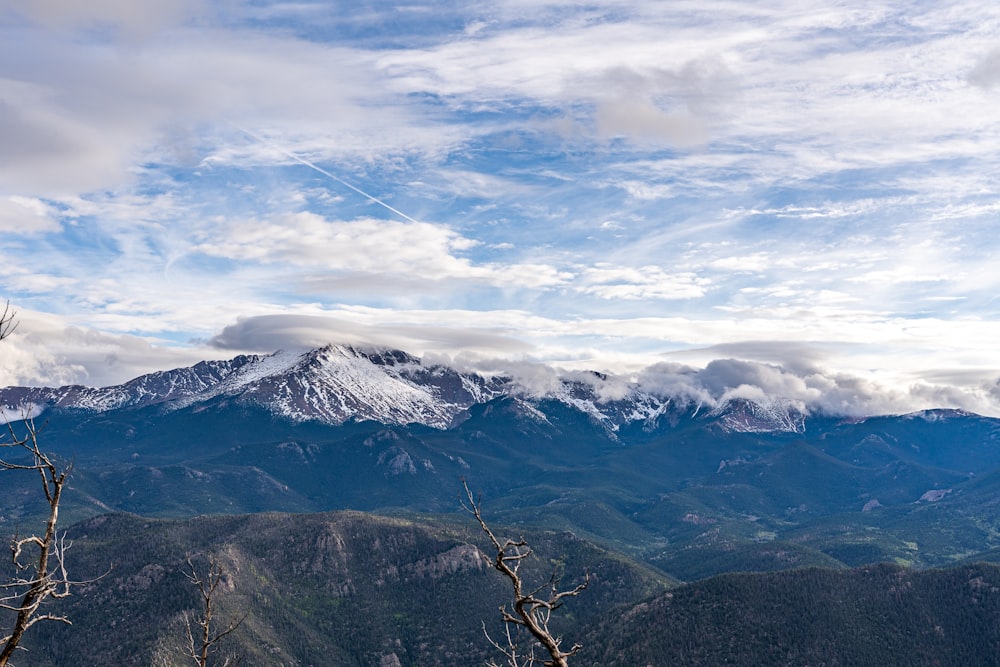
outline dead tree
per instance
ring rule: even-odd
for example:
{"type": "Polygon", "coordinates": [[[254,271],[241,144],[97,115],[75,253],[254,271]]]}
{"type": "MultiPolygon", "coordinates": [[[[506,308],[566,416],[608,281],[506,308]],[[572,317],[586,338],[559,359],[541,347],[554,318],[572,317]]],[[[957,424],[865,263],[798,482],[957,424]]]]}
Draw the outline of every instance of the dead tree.
{"type": "MultiPolygon", "coordinates": [[[[36,429],[32,419],[26,418],[22,421],[25,431],[23,436],[17,433],[13,424],[7,424],[10,441],[0,442],[0,446],[13,453],[18,452],[23,458],[3,456],[0,460],[0,470],[33,472],[39,476],[44,496],[48,504],[48,513],[44,532],[40,535],[14,536],[10,546],[13,575],[10,581],[0,585],[0,608],[16,615],[12,626],[0,640],[0,667],[6,666],[26,631],[37,622],[51,620],[72,624],[65,615],[42,612],[41,607],[48,599],[64,598],[70,595],[70,587],[78,582],[72,582],[67,575],[64,558],[70,544],[65,542],[65,536],[57,535],[57,524],[61,497],[71,466],[60,467],[49,454],[42,452],[39,448],[36,429]]],[[[0,338],[12,331],[11,318],[6,308],[0,321],[0,338]]]]}
{"type": "MultiPolygon", "coordinates": [[[[583,646],[575,644],[567,651],[561,650],[562,638],[554,635],[549,627],[552,612],[562,606],[566,598],[578,596],[588,585],[590,577],[588,572],[583,582],[570,590],[559,591],[560,578],[557,570],[546,583],[529,591],[525,591],[525,583],[519,568],[533,552],[523,537],[517,540],[507,539],[500,541],[482,517],[480,503],[473,495],[467,484],[463,482],[467,503],[463,498],[463,505],[476,519],[497,553],[492,558],[484,554],[484,559],[510,581],[513,591],[512,613],[504,604],[500,609],[507,640],[505,645],[495,640],[486,633],[488,641],[505,655],[508,667],[528,667],[539,662],[546,667],[568,667],[568,659],[576,654],[583,646]],[[518,644],[517,636],[523,628],[530,634],[534,642],[524,653],[518,644]],[[535,657],[535,644],[540,645],[550,656],[550,660],[541,660],[535,657]]],[[[492,667],[499,667],[492,661],[486,664],[492,667]]]]}
{"type": "MultiPolygon", "coordinates": [[[[239,628],[247,617],[248,611],[236,621],[230,623],[221,631],[214,630],[218,587],[226,580],[226,575],[220,564],[213,558],[209,558],[207,572],[200,575],[190,556],[186,561],[190,571],[185,575],[199,591],[202,603],[202,614],[197,618],[193,619],[185,613],[187,643],[186,656],[191,658],[198,667],[209,667],[209,659],[218,647],[219,642],[239,628]]],[[[219,667],[233,667],[242,661],[238,658],[230,655],[215,663],[219,667]]]]}

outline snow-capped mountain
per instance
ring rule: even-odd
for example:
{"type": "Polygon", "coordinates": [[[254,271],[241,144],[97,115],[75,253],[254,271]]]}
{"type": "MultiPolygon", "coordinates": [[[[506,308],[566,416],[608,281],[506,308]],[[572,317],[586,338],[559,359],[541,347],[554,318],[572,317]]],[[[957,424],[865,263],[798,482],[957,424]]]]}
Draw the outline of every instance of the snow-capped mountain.
{"type": "Polygon", "coordinates": [[[487,401],[503,393],[506,383],[503,379],[460,373],[448,367],[437,365],[424,366],[419,359],[395,350],[361,349],[350,346],[331,345],[299,355],[280,352],[243,367],[212,387],[177,401],[178,406],[189,405],[220,395],[233,396],[244,402],[267,407],[277,414],[297,421],[316,420],[337,425],[351,419],[376,421],[388,424],[418,423],[438,428],[447,428],[470,405],[487,401]]]}
{"type": "Polygon", "coordinates": [[[9,415],[28,406],[36,412],[51,407],[99,412],[159,405],[163,410],[196,409],[222,399],[259,407],[297,422],[314,421],[335,425],[350,421],[373,421],[391,425],[420,424],[444,430],[463,420],[471,406],[516,393],[527,410],[553,399],[581,412],[611,435],[624,426],[638,424],[646,431],[675,426],[684,418],[715,419],[723,430],[741,432],[801,432],[805,416],[792,402],[777,400],[756,403],[744,400],[706,407],[681,399],[649,393],[637,385],[597,373],[569,375],[544,391],[534,393],[509,377],[463,372],[441,364],[425,364],[419,359],[399,350],[345,345],[330,345],[303,353],[279,352],[269,355],[239,356],[227,361],[205,361],[191,367],[153,373],[116,386],[97,388],[74,386],[55,388],[8,387],[0,390],[0,403],[9,415]]]}
{"type": "Polygon", "coordinates": [[[440,365],[424,366],[418,359],[400,351],[331,345],[304,353],[279,352],[265,356],[240,356],[229,361],[202,362],[192,367],[144,375],[122,385],[100,388],[73,386],[54,388],[8,387],[0,390],[0,402],[9,413],[24,406],[65,408],[102,412],[115,409],[159,405],[168,410],[196,406],[224,396],[240,403],[265,407],[273,413],[297,421],[315,420],[336,425],[351,419],[376,421],[388,424],[418,423],[444,429],[469,406],[489,400],[505,392],[506,380],[462,373],[440,365]]]}
{"type": "Polygon", "coordinates": [[[70,385],[57,388],[21,387],[8,387],[0,389],[0,405],[10,414],[23,408],[38,407],[54,407],[87,410],[98,412],[131,407],[140,407],[194,396],[211,389],[231,375],[246,367],[260,364],[267,357],[242,355],[227,361],[203,361],[191,367],[156,372],[141,376],[121,385],[98,388],[75,385],[70,385]]]}

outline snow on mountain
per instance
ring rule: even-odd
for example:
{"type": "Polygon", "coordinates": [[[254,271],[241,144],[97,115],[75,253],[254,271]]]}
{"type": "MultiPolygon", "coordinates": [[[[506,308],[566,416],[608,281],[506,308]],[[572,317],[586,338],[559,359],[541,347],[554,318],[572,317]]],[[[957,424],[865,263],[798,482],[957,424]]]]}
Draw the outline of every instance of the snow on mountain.
{"type": "MultiPolygon", "coordinates": [[[[401,352],[384,350],[364,350],[350,346],[332,345],[300,355],[293,359],[276,355],[263,361],[269,368],[252,367],[230,377],[208,393],[234,395],[241,401],[266,406],[278,414],[296,420],[315,419],[329,423],[339,424],[350,419],[371,420],[389,424],[418,423],[438,428],[446,428],[470,405],[487,400],[502,393],[504,383],[477,376],[461,376],[457,371],[439,366],[424,367],[418,359],[401,352]]],[[[202,395],[187,400],[203,400],[202,395]]]]}
{"type": "Polygon", "coordinates": [[[923,410],[901,415],[902,419],[910,420],[919,419],[929,422],[933,422],[946,421],[950,419],[974,417],[974,413],[959,409],[933,409],[931,410],[923,410]]]}
{"type": "Polygon", "coordinates": [[[355,348],[351,346],[332,345],[305,353],[281,352],[265,356],[242,356],[228,361],[202,362],[194,366],[144,375],[122,385],[100,388],[73,386],[54,388],[8,387],[0,390],[0,406],[6,406],[6,414],[14,414],[23,406],[56,407],[101,412],[115,409],[159,405],[167,409],[182,409],[225,396],[242,403],[262,406],[283,417],[299,421],[316,420],[337,425],[351,419],[377,421],[389,424],[418,423],[445,429],[470,405],[487,401],[505,392],[507,380],[461,373],[441,365],[424,366],[418,359],[400,351],[355,348]]]}
{"type": "Polygon", "coordinates": [[[807,415],[796,401],[774,397],[763,399],[754,399],[736,398],[725,401],[708,414],[718,418],[718,423],[728,432],[757,433],[777,432],[800,433],[805,432],[805,419],[807,415]]]}
{"type": "Polygon", "coordinates": [[[0,404],[8,414],[13,414],[23,406],[42,406],[71,408],[99,412],[130,407],[137,407],[185,398],[205,391],[249,365],[257,364],[263,357],[242,355],[228,361],[203,361],[191,367],[156,372],[141,376],[121,385],[99,388],[72,385],[56,388],[8,387],[0,389],[0,404]]]}
{"type": "Polygon", "coordinates": [[[547,397],[557,400],[573,407],[589,416],[612,434],[624,425],[639,422],[646,424],[647,428],[655,428],[659,423],[660,417],[671,412],[675,405],[674,399],[658,397],[642,390],[638,385],[616,382],[614,388],[609,390],[609,379],[606,375],[598,373],[589,373],[582,378],[578,377],[563,379],[559,388],[548,393],[547,397]]]}
{"type": "Polygon", "coordinates": [[[583,413],[613,436],[624,425],[639,424],[647,431],[676,426],[684,419],[710,419],[726,432],[802,432],[805,415],[795,402],[777,398],[758,400],[730,399],[715,407],[696,404],[689,399],[661,396],[645,391],[637,383],[598,373],[570,373],[543,394],[532,394],[507,377],[462,372],[441,364],[424,365],[421,360],[399,350],[345,345],[330,345],[306,352],[279,352],[264,356],[240,356],[227,361],[205,361],[190,367],[144,375],[122,385],[100,388],[74,386],[55,388],[11,387],[0,389],[0,406],[9,416],[21,406],[56,407],[98,412],[156,405],[168,410],[197,407],[225,397],[239,404],[261,406],[277,415],[297,421],[315,420],[336,425],[351,420],[368,420],[397,425],[417,423],[444,430],[464,418],[469,407],[506,395],[517,395],[525,406],[541,406],[544,400],[557,400],[583,413]]]}
{"type": "Polygon", "coordinates": [[[676,427],[683,419],[699,419],[712,422],[724,432],[751,433],[785,432],[790,433],[804,433],[807,413],[800,402],[780,397],[764,396],[749,398],[723,397],[716,406],[702,406],[689,398],[664,396],[648,392],[636,383],[623,383],[620,378],[611,378],[598,372],[563,380],[559,389],[549,392],[547,396],[572,406],[588,415],[595,421],[603,425],[610,434],[617,432],[621,426],[641,423],[643,430],[652,431],[666,427],[676,427]]]}

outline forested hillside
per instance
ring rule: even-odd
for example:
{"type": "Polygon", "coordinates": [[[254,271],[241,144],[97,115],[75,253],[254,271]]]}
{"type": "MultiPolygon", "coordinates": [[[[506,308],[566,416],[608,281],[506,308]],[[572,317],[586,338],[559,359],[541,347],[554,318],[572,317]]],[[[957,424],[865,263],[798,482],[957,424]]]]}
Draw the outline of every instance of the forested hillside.
{"type": "MultiPolygon", "coordinates": [[[[474,665],[494,656],[481,626],[500,636],[499,605],[509,601],[509,586],[480,557],[488,546],[471,523],[341,512],[309,515],[267,514],[160,521],[125,515],[101,516],[73,527],[70,567],[75,577],[94,577],[111,568],[103,578],[75,589],[74,596],[49,608],[69,614],[74,625],[42,624],[32,629],[17,664],[26,667],[66,665],[183,665],[184,613],[195,618],[200,608],[196,590],[186,578],[188,556],[201,567],[210,556],[227,572],[217,600],[220,625],[247,615],[245,623],[222,645],[223,653],[242,656],[248,665],[474,665]]],[[[590,571],[591,585],[554,614],[554,628],[569,641],[584,645],[572,664],[600,666],[812,665],[889,666],[935,665],[965,667],[995,665],[1000,651],[1000,565],[977,563],[946,569],[915,570],[887,564],[845,570],[810,568],[770,573],[731,573],[680,586],[654,570],[566,533],[527,531],[536,555],[527,564],[530,580],[542,584],[554,570],[570,584],[590,571]]]]}
{"type": "MultiPolygon", "coordinates": [[[[183,613],[194,617],[200,610],[197,590],[186,577],[188,557],[203,569],[208,558],[218,561],[226,575],[217,597],[220,627],[246,613],[246,621],[228,638],[224,649],[254,665],[432,665],[481,664],[492,651],[483,633],[483,623],[497,637],[503,632],[498,607],[510,599],[509,587],[481,557],[488,545],[472,521],[444,523],[433,519],[400,519],[355,512],[304,515],[274,514],[203,517],[182,521],[149,519],[126,515],[105,515],[83,522],[70,530],[69,571],[77,579],[104,577],[75,588],[72,597],[54,603],[47,609],[68,614],[74,624],[44,623],[33,627],[24,644],[30,650],[17,658],[19,667],[82,665],[96,667],[117,665],[188,664],[182,656],[186,632],[183,613]]],[[[599,621],[620,613],[636,601],[666,588],[667,576],[566,533],[526,532],[538,554],[526,563],[529,583],[541,585],[556,571],[570,581],[592,575],[585,597],[569,601],[552,625],[572,638],[599,621]]]]}
{"type": "Polygon", "coordinates": [[[597,666],[656,665],[683,667],[726,665],[753,667],[796,665],[874,667],[933,665],[943,667],[985,667],[997,665],[1000,658],[1000,566],[982,563],[949,569],[917,571],[886,564],[847,570],[807,569],[774,573],[738,573],[722,575],[674,589],[640,604],[620,617],[607,619],[590,629],[581,664],[597,666]]]}

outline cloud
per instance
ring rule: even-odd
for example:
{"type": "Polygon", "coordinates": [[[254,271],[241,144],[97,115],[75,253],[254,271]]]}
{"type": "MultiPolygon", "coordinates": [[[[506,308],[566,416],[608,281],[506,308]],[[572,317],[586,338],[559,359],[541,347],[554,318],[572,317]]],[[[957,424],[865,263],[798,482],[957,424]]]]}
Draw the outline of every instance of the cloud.
{"type": "Polygon", "coordinates": [[[494,361],[491,370],[511,377],[527,394],[537,396],[561,394],[561,382],[568,381],[589,385],[600,401],[618,400],[636,392],[648,392],[681,405],[693,405],[705,410],[716,408],[735,398],[767,403],[776,402],[789,403],[808,413],[855,418],[885,414],[901,414],[929,408],[955,407],[989,415],[1000,415],[997,381],[971,384],[965,387],[917,382],[903,390],[842,373],[830,373],[817,369],[793,371],[778,365],[735,359],[715,359],[702,368],[672,363],[652,364],[631,375],[560,370],[545,364],[494,361]]]}
{"type": "Polygon", "coordinates": [[[715,269],[727,271],[753,273],[765,271],[774,263],[768,253],[761,252],[746,256],[736,256],[722,257],[711,261],[710,266],[715,269]]]}
{"type": "Polygon", "coordinates": [[[718,397],[712,395],[710,391],[697,380],[698,369],[690,366],[667,362],[662,362],[645,367],[637,376],[637,385],[644,390],[664,398],[668,397],[673,398],[682,404],[692,403],[696,405],[713,406],[717,404],[718,397]]]}
{"type": "Polygon", "coordinates": [[[327,220],[323,217],[309,212],[283,215],[277,220],[234,220],[210,228],[199,234],[194,250],[212,256],[269,263],[279,262],[306,265],[323,265],[335,270],[348,270],[373,272],[443,274],[468,271],[468,263],[453,256],[453,252],[471,249],[476,243],[444,227],[431,224],[364,219],[347,222],[327,220]]]}
{"type": "Polygon", "coordinates": [[[207,342],[214,348],[225,350],[252,351],[268,353],[284,349],[311,349],[333,343],[376,343],[367,339],[373,332],[367,327],[335,318],[298,315],[268,315],[240,318],[235,324],[229,325],[207,342]]]}
{"type": "Polygon", "coordinates": [[[969,81],[975,85],[985,88],[991,88],[1000,83],[1000,48],[995,48],[980,59],[968,74],[969,81]]]}
{"type": "Polygon", "coordinates": [[[608,138],[623,136],[643,140],[661,140],[683,148],[692,148],[703,144],[709,140],[708,121],[721,106],[720,102],[730,96],[736,87],[731,74],[720,61],[689,61],[676,70],[660,68],[640,68],[624,65],[610,68],[601,75],[600,96],[596,98],[595,121],[599,135],[608,138]]]}
{"type": "Polygon", "coordinates": [[[797,342],[784,340],[745,340],[737,342],[718,344],[699,349],[700,353],[710,357],[737,359],[750,359],[760,363],[783,366],[800,375],[814,373],[824,360],[828,358],[831,351],[821,344],[797,342]]]}
{"type": "Polygon", "coordinates": [[[602,264],[585,269],[577,282],[576,290],[605,299],[656,299],[673,300],[694,299],[704,296],[711,281],[689,272],[669,273],[657,266],[621,267],[602,264]]]}
{"type": "Polygon", "coordinates": [[[374,345],[404,350],[412,354],[427,355],[429,364],[437,362],[457,365],[461,368],[489,369],[493,360],[523,356],[532,351],[532,346],[505,333],[498,327],[457,327],[434,323],[431,318],[421,322],[387,324],[376,322],[367,323],[358,318],[311,315],[282,314],[240,318],[236,323],[227,326],[206,343],[216,350],[269,353],[279,350],[310,349],[332,344],[374,345]]]}
{"type": "Polygon", "coordinates": [[[203,359],[228,358],[238,353],[270,353],[279,349],[302,350],[332,343],[385,346],[423,356],[426,363],[443,363],[467,370],[509,376],[529,394],[544,395],[559,391],[561,379],[589,384],[601,400],[617,400],[636,390],[648,391],[662,397],[712,408],[734,397],[795,402],[810,412],[857,417],[951,406],[989,415],[1000,415],[1000,372],[980,368],[963,373],[952,370],[925,373],[908,383],[887,376],[887,383],[857,374],[825,370],[824,363],[836,358],[824,346],[762,341],[731,345],[710,351],[709,355],[739,351],[744,358],[715,358],[703,365],[670,362],[642,363],[649,356],[634,355],[635,372],[622,373],[620,359],[580,358],[574,370],[556,360],[556,355],[582,351],[578,344],[553,345],[562,336],[577,337],[602,325],[593,322],[571,327],[516,312],[486,314],[480,326],[470,326],[470,312],[411,312],[406,323],[396,313],[359,308],[340,310],[336,315],[281,314],[243,318],[219,331],[209,341],[177,347],[131,335],[111,335],[95,329],[71,325],[53,316],[22,310],[17,315],[21,323],[15,335],[3,342],[4,353],[0,359],[0,383],[57,386],[75,383],[102,386],[120,383],[146,372],[194,364],[203,359]],[[529,329],[539,331],[547,325],[552,332],[531,342],[522,334],[529,329]],[[777,362],[782,356],[794,362],[789,366],[777,362]],[[768,362],[752,360],[753,356],[772,359],[768,362]]]}
{"type": "Polygon", "coordinates": [[[287,154],[248,139],[237,128],[246,127],[284,149],[317,160],[330,155],[384,159],[409,152],[433,152],[455,141],[453,129],[430,126],[406,99],[390,99],[366,51],[253,32],[177,29],[168,41],[152,40],[131,48],[84,39],[65,40],[57,34],[29,27],[0,26],[0,131],[6,139],[0,145],[0,188],[28,196],[64,196],[129,185],[141,177],[138,164],[173,160],[191,165],[195,156],[210,159],[206,164],[291,164],[287,154]]]}
{"type": "Polygon", "coordinates": [[[14,196],[0,197],[0,232],[14,234],[29,235],[60,230],[56,212],[46,203],[36,198],[14,196]]]}
{"type": "Polygon", "coordinates": [[[95,329],[70,325],[60,318],[20,308],[16,314],[18,326],[14,334],[0,343],[0,386],[60,386],[74,384],[105,386],[120,383],[144,373],[190,365],[209,357],[206,348],[172,348],[137,336],[108,334],[95,329]]]}
{"type": "Polygon", "coordinates": [[[106,24],[118,26],[126,30],[144,32],[148,30],[176,24],[185,16],[190,14],[200,3],[195,0],[92,0],[84,4],[73,2],[69,0],[8,0],[7,6],[31,20],[51,28],[89,28],[106,24]]]}
{"type": "Polygon", "coordinates": [[[721,396],[742,386],[752,386],[758,388],[763,394],[789,398],[801,398],[811,393],[809,387],[802,378],[779,367],[732,359],[721,359],[710,362],[698,375],[699,382],[715,396],[721,396]]]}
{"type": "MultiPolygon", "coordinates": [[[[712,408],[731,397],[774,398],[795,402],[816,413],[857,417],[878,414],[901,413],[937,407],[958,407],[983,414],[1000,415],[996,378],[1000,372],[980,369],[970,374],[914,372],[916,381],[886,375],[885,381],[847,372],[826,370],[827,364],[845,365],[842,346],[796,342],[749,341],[716,346],[698,353],[710,359],[703,366],[670,362],[642,363],[643,354],[632,358],[634,373],[620,373],[621,360],[582,357],[573,371],[555,357],[581,347],[567,341],[554,345],[563,336],[578,337],[592,332],[623,333],[621,323],[577,322],[570,328],[556,321],[540,321],[523,313],[482,313],[482,328],[459,326],[477,317],[474,313],[409,313],[410,324],[392,324],[399,315],[359,308],[335,317],[302,317],[286,316],[247,318],[227,328],[211,342],[218,349],[266,352],[295,342],[304,347],[335,342],[367,343],[400,348],[442,363],[456,363],[462,368],[510,376],[530,394],[543,395],[558,391],[560,378],[589,383],[603,400],[615,400],[634,388],[712,408]],[[525,333],[535,331],[534,344],[527,343],[525,333]],[[606,379],[591,373],[586,370],[604,370],[606,379]],[[551,330],[544,336],[537,336],[546,326],[551,330]],[[721,356],[736,353],[743,358],[721,356]]],[[[642,336],[634,324],[623,329],[642,336]]]]}
{"type": "Polygon", "coordinates": [[[595,119],[598,133],[608,139],[624,136],[639,139],[663,140],[682,147],[691,147],[704,143],[707,138],[707,131],[702,122],[688,114],[671,114],[663,111],[648,100],[634,97],[625,97],[611,100],[603,100],[598,103],[595,119]]]}
{"type": "MultiPolygon", "coordinates": [[[[428,223],[362,219],[348,222],[328,220],[311,212],[284,215],[275,221],[259,220],[234,221],[207,229],[199,234],[192,251],[215,257],[268,264],[278,263],[310,267],[322,267],[330,274],[369,274],[376,277],[370,287],[393,276],[414,278],[418,283],[428,281],[470,281],[502,286],[541,288],[564,284],[571,275],[546,265],[510,265],[480,264],[458,255],[480,244],[443,226],[428,223]]],[[[322,284],[324,279],[314,275],[309,279],[314,284],[322,284]]],[[[326,280],[341,280],[332,275],[326,280]]]]}
{"type": "MultiPolygon", "coordinates": [[[[641,146],[666,144],[689,148],[706,142],[709,128],[734,96],[735,78],[720,58],[693,59],[678,45],[685,40],[666,41],[655,27],[619,17],[612,20],[579,24],[569,21],[558,31],[540,31],[536,25],[522,28],[510,26],[486,32],[483,37],[442,42],[431,49],[401,50],[380,56],[380,68],[391,76],[386,82],[400,92],[433,91],[467,105],[531,104],[565,111],[562,122],[548,125],[571,137],[599,138],[602,142],[623,136],[641,146]],[[594,58],[593,44],[601,44],[601,58],[594,58]],[[581,115],[584,106],[591,110],[581,115]]],[[[653,23],[665,20],[661,15],[653,23]]]]}
{"type": "MultiPolygon", "coordinates": [[[[404,348],[451,355],[467,341],[482,357],[490,353],[621,372],[671,358],[707,370],[702,381],[664,374],[663,381],[718,400],[718,391],[780,390],[842,411],[882,405],[872,391],[879,386],[895,396],[884,405],[963,400],[965,405],[989,405],[997,335],[995,269],[999,164],[994,102],[983,90],[997,84],[993,26],[982,3],[833,6],[812,0],[790,13],[774,3],[222,4],[97,0],[5,3],[0,25],[0,230],[5,238],[0,276],[9,297],[37,311],[73,313],[62,329],[105,332],[99,346],[90,335],[51,332],[73,374],[121,376],[94,350],[114,348],[117,335],[144,335],[156,351],[213,337],[233,322],[258,322],[217,342],[237,346],[244,336],[265,351],[274,343],[322,340],[322,326],[276,322],[265,328],[256,316],[332,317],[332,333],[378,338],[404,348]],[[421,223],[372,219],[382,213],[342,183],[356,184],[421,223]],[[727,357],[768,368],[710,365],[727,357]]],[[[133,339],[122,338],[124,357],[141,363],[133,339]]]]}
{"type": "MultiPolygon", "coordinates": [[[[24,192],[30,196],[60,194],[118,182],[126,178],[126,166],[123,157],[115,148],[117,142],[109,135],[105,144],[99,131],[85,121],[61,108],[55,100],[56,93],[44,86],[0,78],[0,132],[6,138],[0,144],[0,185],[7,191],[24,192]]],[[[4,57],[4,48],[0,45],[0,57],[4,57]]]]}
{"type": "Polygon", "coordinates": [[[641,372],[637,379],[637,386],[662,396],[713,408],[732,398],[744,398],[756,401],[782,400],[797,403],[801,409],[814,413],[832,416],[860,417],[884,414],[900,414],[929,408],[956,407],[987,415],[1000,415],[1000,406],[995,383],[981,382],[960,386],[954,384],[938,385],[920,381],[903,388],[883,384],[845,373],[830,373],[817,368],[807,369],[804,365],[795,371],[777,365],[733,359],[716,359],[701,369],[670,364],[654,365],[641,372]]]}

